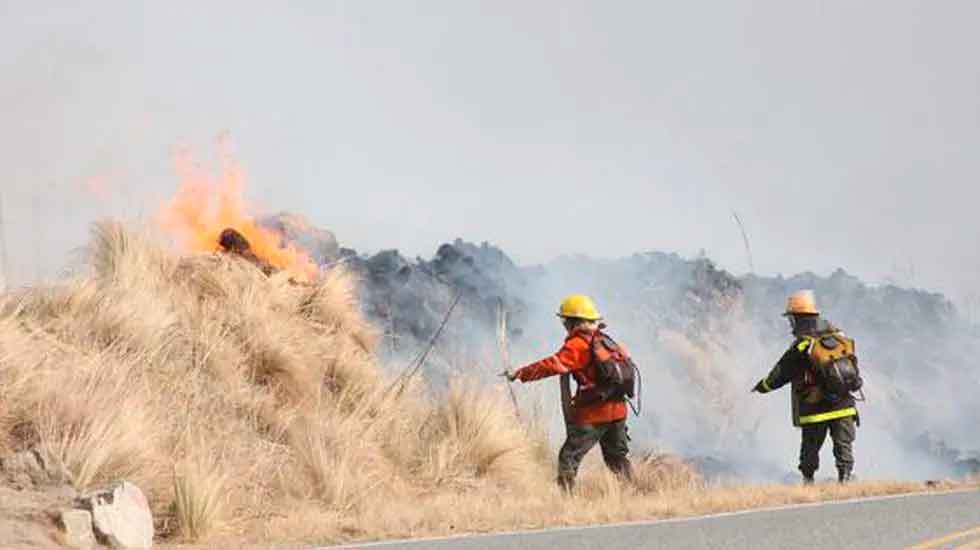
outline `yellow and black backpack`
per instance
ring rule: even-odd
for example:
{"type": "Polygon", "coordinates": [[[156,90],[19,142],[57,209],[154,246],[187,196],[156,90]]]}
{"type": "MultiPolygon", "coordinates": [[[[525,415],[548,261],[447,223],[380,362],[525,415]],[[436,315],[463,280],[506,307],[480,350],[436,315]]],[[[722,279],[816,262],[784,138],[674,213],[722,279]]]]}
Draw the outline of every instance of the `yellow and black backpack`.
{"type": "Polygon", "coordinates": [[[863,383],[858,366],[858,361],[855,351],[855,341],[839,331],[833,331],[810,337],[809,355],[814,369],[817,381],[827,396],[840,398],[861,390],[863,383]]]}

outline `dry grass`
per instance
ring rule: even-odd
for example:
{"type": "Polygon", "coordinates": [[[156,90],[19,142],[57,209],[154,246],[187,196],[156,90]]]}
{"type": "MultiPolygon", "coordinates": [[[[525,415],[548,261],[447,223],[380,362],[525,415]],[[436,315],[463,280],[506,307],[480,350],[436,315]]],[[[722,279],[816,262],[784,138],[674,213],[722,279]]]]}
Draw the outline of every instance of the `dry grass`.
{"type": "Polygon", "coordinates": [[[0,294],[0,453],[40,444],[66,462],[80,490],[125,477],[146,490],[167,541],[210,541],[215,545],[278,542],[331,542],[644,519],[918,489],[916,484],[861,484],[845,487],[707,487],[692,469],[674,456],[647,456],[636,461],[636,486],[625,487],[591,458],[575,496],[565,498],[553,485],[554,456],[537,418],[527,410],[521,422],[505,393],[456,379],[442,398],[435,399],[422,381],[413,380],[403,392],[385,392],[390,383],[374,360],[375,333],[359,314],[352,279],[337,269],[310,285],[293,285],[283,275],[269,278],[241,259],[206,255],[178,258],[147,238],[112,224],[96,225],[89,273],[53,286],[0,294]]]}
{"type": "Polygon", "coordinates": [[[221,470],[217,461],[209,461],[209,463],[190,462],[174,467],[173,488],[174,496],[173,513],[180,537],[186,540],[202,540],[215,533],[220,529],[222,516],[226,505],[225,490],[228,474],[221,470]]]}
{"type": "Polygon", "coordinates": [[[461,383],[454,384],[447,401],[433,399],[422,383],[412,383],[399,396],[386,393],[389,382],[374,360],[375,334],[359,313],[352,279],[336,269],[311,285],[292,285],[285,275],[268,277],[238,258],[203,255],[178,258],[147,237],[110,223],[95,226],[89,273],[51,287],[0,294],[0,453],[40,444],[65,461],[80,490],[125,477],[145,488],[166,535],[183,540],[235,537],[257,540],[296,538],[296,534],[265,530],[266,522],[301,522],[311,509],[337,519],[320,524],[307,537],[328,539],[344,533],[343,523],[383,506],[410,507],[422,494],[463,492],[483,484],[517,483],[538,473],[536,439],[520,426],[498,394],[461,383]]]}

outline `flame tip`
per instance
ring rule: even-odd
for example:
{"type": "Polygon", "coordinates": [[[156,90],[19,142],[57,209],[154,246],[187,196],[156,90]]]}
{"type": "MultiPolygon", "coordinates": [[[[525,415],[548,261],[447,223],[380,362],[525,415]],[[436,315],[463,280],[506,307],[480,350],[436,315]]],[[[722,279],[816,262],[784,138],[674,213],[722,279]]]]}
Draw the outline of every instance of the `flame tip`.
{"type": "Polygon", "coordinates": [[[253,255],[277,269],[289,272],[294,278],[307,282],[314,280],[320,269],[307,252],[294,243],[285,242],[285,233],[261,225],[256,220],[243,196],[244,173],[231,154],[227,158],[228,162],[221,162],[218,178],[209,178],[194,162],[187,149],[177,154],[178,189],[172,198],[163,202],[158,217],[161,227],[175,239],[180,246],[190,252],[213,252],[222,250],[220,242],[222,233],[228,229],[235,229],[247,242],[253,255]]]}

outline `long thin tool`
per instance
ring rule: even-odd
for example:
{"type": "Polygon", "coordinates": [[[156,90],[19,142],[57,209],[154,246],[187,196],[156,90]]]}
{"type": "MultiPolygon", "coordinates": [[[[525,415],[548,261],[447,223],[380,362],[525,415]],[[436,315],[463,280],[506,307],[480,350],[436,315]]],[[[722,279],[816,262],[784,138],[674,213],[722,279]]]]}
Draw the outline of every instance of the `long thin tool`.
{"type": "MultiPolygon", "coordinates": [[[[504,371],[509,372],[511,365],[510,363],[507,326],[507,313],[502,300],[498,301],[498,321],[497,332],[498,346],[502,360],[504,371]]],[[[506,383],[516,416],[519,420],[521,416],[516,396],[511,383],[506,383]]]]}

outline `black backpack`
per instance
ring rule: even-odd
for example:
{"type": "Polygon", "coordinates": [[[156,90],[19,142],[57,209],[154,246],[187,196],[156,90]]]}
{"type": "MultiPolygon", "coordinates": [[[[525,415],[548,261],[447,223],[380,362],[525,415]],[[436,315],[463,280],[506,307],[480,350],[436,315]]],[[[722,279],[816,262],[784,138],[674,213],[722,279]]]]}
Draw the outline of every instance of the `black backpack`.
{"type": "Polygon", "coordinates": [[[602,332],[596,332],[590,344],[592,359],[592,363],[596,370],[596,382],[595,386],[587,390],[579,392],[576,398],[576,405],[580,406],[587,405],[602,401],[609,401],[620,400],[629,402],[634,413],[638,415],[641,407],[639,397],[641,393],[642,385],[639,369],[628,353],[608,335],[602,332]],[[637,404],[635,407],[630,399],[637,398],[637,404]]]}

